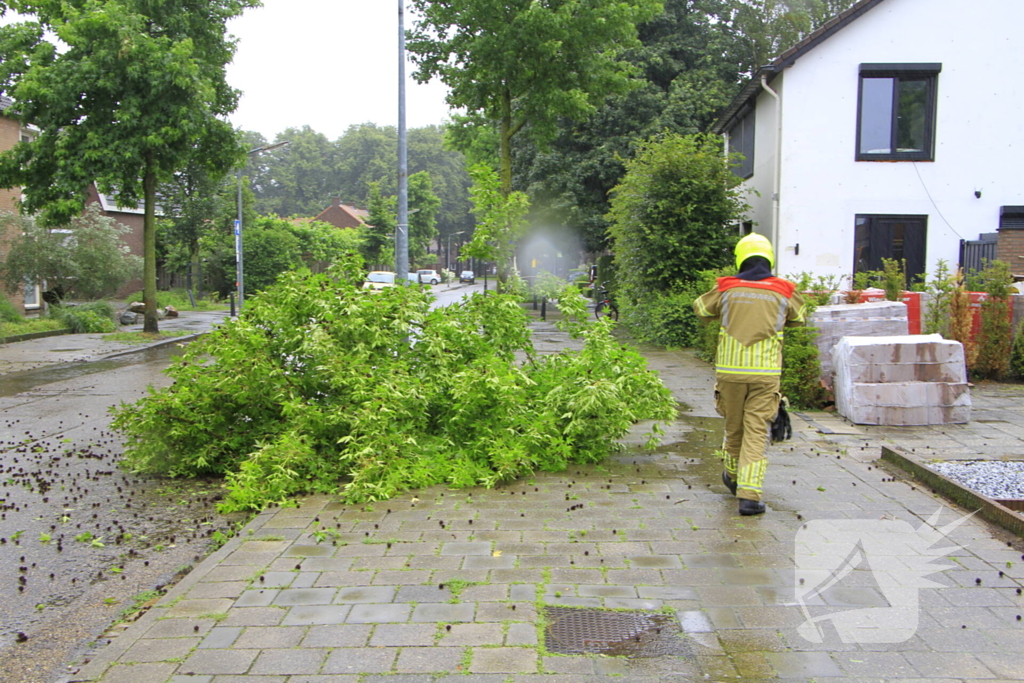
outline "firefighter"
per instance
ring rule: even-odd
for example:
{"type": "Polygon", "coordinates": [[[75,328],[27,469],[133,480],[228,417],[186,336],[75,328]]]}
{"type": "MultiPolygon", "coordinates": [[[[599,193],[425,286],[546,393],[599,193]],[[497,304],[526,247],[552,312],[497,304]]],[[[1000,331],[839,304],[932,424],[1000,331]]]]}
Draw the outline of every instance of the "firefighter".
{"type": "Polygon", "coordinates": [[[805,321],[804,300],[792,282],[773,276],[774,254],[770,241],[759,234],[750,234],[740,240],[735,247],[737,276],[719,278],[716,287],[696,300],[693,305],[695,314],[703,321],[721,320],[716,359],[715,407],[718,413],[725,418],[724,461],[723,482],[739,500],[739,514],[746,516],[764,514],[765,506],[761,499],[767,460],[765,453],[769,440],[769,426],[778,411],[781,398],[780,383],[784,326],[801,326],[805,321]]]}

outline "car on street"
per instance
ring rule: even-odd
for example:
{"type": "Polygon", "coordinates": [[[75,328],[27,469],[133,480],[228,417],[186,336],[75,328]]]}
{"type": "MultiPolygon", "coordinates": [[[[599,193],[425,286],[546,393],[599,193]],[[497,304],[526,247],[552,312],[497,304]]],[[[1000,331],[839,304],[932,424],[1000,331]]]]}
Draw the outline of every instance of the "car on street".
{"type": "Polygon", "coordinates": [[[374,290],[380,290],[389,287],[395,286],[395,273],[387,271],[372,271],[369,272],[363,285],[363,289],[374,290]]]}
{"type": "Polygon", "coordinates": [[[435,285],[439,283],[441,279],[436,270],[428,269],[422,269],[417,271],[418,281],[422,284],[426,284],[435,285]]]}
{"type": "Polygon", "coordinates": [[[465,270],[460,273],[459,282],[462,283],[475,284],[475,273],[471,270],[465,270]]]}

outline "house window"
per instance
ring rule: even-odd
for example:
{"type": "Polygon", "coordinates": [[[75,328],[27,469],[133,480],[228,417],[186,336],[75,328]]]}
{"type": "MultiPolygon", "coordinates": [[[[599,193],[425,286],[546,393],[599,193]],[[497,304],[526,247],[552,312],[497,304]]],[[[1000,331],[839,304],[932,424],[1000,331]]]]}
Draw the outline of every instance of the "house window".
{"type": "Polygon", "coordinates": [[[908,286],[924,278],[926,261],[927,215],[857,215],[855,219],[855,239],[853,273],[883,270],[883,259],[892,259],[905,262],[908,286]]]}
{"type": "Polygon", "coordinates": [[[754,145],[755,111],[751,108],[736,124],[729,132],[729,154],[737,153],[743,156],[742,160],[731,168],[734,174],[744,179],[752,177],[754,173],[754,145]]]}
{"type": "Polygon", "coordinates": [[[941,70],[941,64],[860,64],[857,133],[857,161],[929,161],[934,159],[934,141],[937,75],[941,70]]]}
{"type": "Polygon", "coordinates": [[[39,285],[32,282],[26,281],[23,288],[24,307],[26,310],[39,309],[41,306],[41,289],[39,285]]]}

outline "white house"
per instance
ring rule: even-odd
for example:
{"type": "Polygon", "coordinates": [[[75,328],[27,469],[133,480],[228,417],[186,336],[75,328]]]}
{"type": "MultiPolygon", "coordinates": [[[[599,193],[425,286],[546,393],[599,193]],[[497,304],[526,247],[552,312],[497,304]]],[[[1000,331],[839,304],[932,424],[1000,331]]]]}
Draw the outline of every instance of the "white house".
{"type": "MultiPolygon", "coordinates": [[[[747,156],[739,172],[751,192],[747,202],[752,205],[745,228],[769,236],[776,248],[778,273],[848,274],[881,268],[881,258],[906,258],[909,275],[932,271],[939,258],[957,266],[962,240],[977,240],[983,232],[1024,238],[1024,74],[1024,0],[862,0],[756,72],[712,129],[727,136],[728,147],[747,156]]],[[[1015,273],[1024,274],[1024,249],[1012,265],[1015,273]]]]}

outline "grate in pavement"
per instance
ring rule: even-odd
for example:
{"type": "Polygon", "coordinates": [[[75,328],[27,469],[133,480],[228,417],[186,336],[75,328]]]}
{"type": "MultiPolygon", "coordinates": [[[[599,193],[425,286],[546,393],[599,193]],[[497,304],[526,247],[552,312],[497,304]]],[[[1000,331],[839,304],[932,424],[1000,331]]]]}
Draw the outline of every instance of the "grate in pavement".
{"type": "Polygon", "coordinates": [[[641,611],[618,611],[599,609],[585,609],[547,606],[544,611],[548,624],[546,631],[545,644],[549,652],[564,654],[599,654],[634,657],[656,657],[668,655],[685,655],[689,653],[684,640],[680,637],[681,629],[676,619],[666,614],[641,611]]]}

